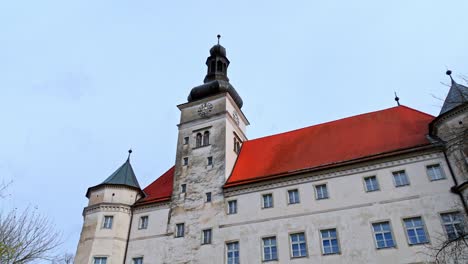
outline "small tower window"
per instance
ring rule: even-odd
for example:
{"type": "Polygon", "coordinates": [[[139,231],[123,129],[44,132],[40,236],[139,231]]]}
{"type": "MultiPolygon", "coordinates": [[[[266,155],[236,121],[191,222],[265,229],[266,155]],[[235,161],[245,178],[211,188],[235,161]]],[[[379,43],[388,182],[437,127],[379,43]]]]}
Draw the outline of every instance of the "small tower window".
{"type": "Polygon", "coordinates": [[[211,192],[207,192],[206,195],[206,202],[211,202],[212,199],[211,192]]]}
{"type": "Polygon", "coordinates": [[[184,157],[183,160],[183,165],[186,166],[188,165],[188,157],[184,157]]]}
{"type": "Polygon", "coordinates": [[[182,144],[187,145],[189,142],[189,137],[184,137],[184,142],[183,140],[184,143],[182,144]]]}
{"type": "Polygon", "coordinates": [[[202,135],[201,133],[197,133],[196,138],[196,147],[200,147],[202,144],[202,135]]]}
{"type": "Polygon", "coordinates": [[[186,193],[186,184],[181,184],[181,191],[182,193],[186,193]]]}
{"type": "Polygon", "coordinates": [[[102,227],[104,229],[112,229],[113,220],[113,216],[104,216],[104,219],[102,227]]]}
{"type": "Polygon", "coordinates": [[[207,161],[209,166],[212,165],[213,165],[213,159],[211,156],[207,158],[207,161]]]}
{"type": "Polygon", "coordinates": [[[176,237],[184,237],[185,230],[184,223],[178,223],[180,224],[176,224],[176,237]]]}
{"type": "Polygon", "coordinates": [[[218,72],[223,71],[223,65],[221,61],[217,61],[217,70],[218,72]]]}
{"type": "Polygon", "coordinates": [[[209,131],[205,131],[203,137],[203,146],[206,146],[210,144],[209,141],[210,133],[209,131]]]}

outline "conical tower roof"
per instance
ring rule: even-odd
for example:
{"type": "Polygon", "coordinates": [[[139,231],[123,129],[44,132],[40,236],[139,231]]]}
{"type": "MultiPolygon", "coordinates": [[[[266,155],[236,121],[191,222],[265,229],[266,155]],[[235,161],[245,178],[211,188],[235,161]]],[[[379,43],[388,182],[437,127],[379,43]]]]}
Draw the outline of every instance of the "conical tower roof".
{"type": "Polygon", "coordinates": [[[450,76],[451,80],[451,86],[447,96],[442,107],[439,115],[441,115],[463,104],[468,102],[468,87],[462,85],[455,82],[451,75],[452,72],[449,70],[445,73],[450,76]]]}

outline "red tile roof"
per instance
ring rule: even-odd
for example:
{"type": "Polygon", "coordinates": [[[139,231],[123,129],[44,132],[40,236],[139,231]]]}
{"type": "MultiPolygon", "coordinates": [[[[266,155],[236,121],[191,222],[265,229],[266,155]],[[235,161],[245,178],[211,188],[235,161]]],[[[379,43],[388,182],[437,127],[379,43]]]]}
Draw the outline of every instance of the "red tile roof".
{"type": "Polygon", "coordinates": [[[427,138],[429,124],[435,117],[404,106],[399,106],[383,110],[359,115],[279,134],[247,141],[243,145],[231,175],[226,182],[225,187],[235,186],[274,176],[336,164],[348,161],[423,145],[431,144],[427,138]]]}
{"type": "Polygon", "coordinates": [[[146,197],[138,201],[137,204],[144,204],[156,202],[167,201],[171,199],[173,188],[173,179],[174,177],[175,165],[166,172],[145,188],[143,191],[146,195],[146,197]]]}
{"type": "MultiPolygon", "coordinates": [[[[230,187],[262,180],[277,176],[305,170],[335,165],[345,162],[377,155],[431,144],[426,137],[428,133],[428,125],[435,117],[404,106],[399,106],[383,110],[359,115],[283,133],[252,140],[245,141],[231,175],[224,186],[230,187]]],[[[137,204],[143,204],[170,200],[172,194],[174,173],[175,167],[173,167],[143,190],[148,195],[137,204]]]]}

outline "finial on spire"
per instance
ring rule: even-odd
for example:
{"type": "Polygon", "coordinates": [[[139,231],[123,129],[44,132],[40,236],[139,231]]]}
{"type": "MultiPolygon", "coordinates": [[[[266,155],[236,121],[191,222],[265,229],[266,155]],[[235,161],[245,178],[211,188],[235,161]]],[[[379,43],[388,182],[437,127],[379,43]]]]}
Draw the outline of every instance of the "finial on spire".
{"type": "Polygon", "coordinates": [[[130,156],[132,152],[132,149],[129,149],[128,152],[128,161],[130,158],[130,156]]]}
{"type": "Polygon", "coordinates": [[[399,99],[401,98],[398,97],[396,92],[394,92],[395,96],[394,100],[396,101],[398,106],[400,106],[399,99]]]}
{"type": "Polygon", "coordinates": [[[217,36],[218,41],[217,44],[220,45],[220,40],[221,36],[219,33],[217,36]]]}
{"type": "Polygon", "coordinates": [[[451,70],[447,70],[446,72],[446,76],[447,75],[450,77],[451,81],[454,81],[451,75],[452,73],[452,71],[451,70]]]}

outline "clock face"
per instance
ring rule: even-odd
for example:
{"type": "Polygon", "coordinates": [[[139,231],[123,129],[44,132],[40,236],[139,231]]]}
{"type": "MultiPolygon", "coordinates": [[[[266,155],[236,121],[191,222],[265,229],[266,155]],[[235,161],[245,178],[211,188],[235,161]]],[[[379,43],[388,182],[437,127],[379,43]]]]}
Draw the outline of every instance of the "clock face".
{"type": "Polygon", "coordinates": [[[232,116],[236,124],[239,125],[239,117],[236,111],[234,111],[232,116]]]}
{"type": "Polygon", "coordinates": [[[208,115],[212,110],[213,109],[213,105],[210,103],[204,103],[200,105],[198,109],[198,114],[202,117],[204,117],[208,115]]]}

